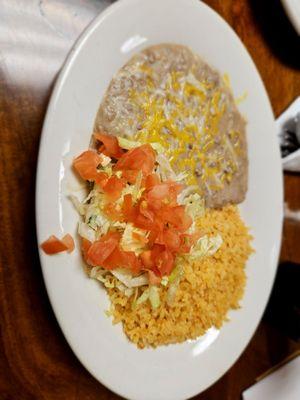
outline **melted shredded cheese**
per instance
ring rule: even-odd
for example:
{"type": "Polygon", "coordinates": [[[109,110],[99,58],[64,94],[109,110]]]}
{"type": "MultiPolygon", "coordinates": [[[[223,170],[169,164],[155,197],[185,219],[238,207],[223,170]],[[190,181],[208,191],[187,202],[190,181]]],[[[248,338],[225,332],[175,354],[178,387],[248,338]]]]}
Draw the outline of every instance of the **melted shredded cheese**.
{"type": "MultiPolygon", "coordinates": [[[[226,99],[219,86],[215,83],[198,80],[192,72],[186,75],[180,72],[174,71],[167,73],[161,85],[157,88],[151,67],[140,63],[139,68],[147,83],[143,91],[131,90],[130,97],[133,104],[141,110],[138,131],[134,134],[134,139],[142,143],[157,142],[165,149],[167,157],[171,159],[171,164],[174,169],[187,172],[186,184],[191,185],[197,184],[197,178],[201,178],[204,187],[208,191],[221,189],[225,182],[229,183],[237,169],[236,157],[239,147],[238,132],[220,132],[219,125],[227,106],[226,99]],[[229,157],[224,157],[219,147],[227,148],[229,157]],[[235,139],[234,146],[230,140],[235,139]],[[217,142],[221,146],[215,146],[217,142]]],[[[224,76],[223,80],[229,85],[229,78],[224,76]]]]}

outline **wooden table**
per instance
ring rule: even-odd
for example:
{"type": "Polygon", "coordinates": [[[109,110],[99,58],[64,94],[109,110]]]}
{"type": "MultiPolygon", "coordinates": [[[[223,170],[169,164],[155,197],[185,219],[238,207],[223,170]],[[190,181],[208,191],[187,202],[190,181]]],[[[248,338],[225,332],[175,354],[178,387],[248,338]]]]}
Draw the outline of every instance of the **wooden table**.
{"type": "MultiPolygon", "coordinates": [[[[34,211],[35,174],[39,141],[46,108],[56,76],[71,46],[82,30],[104,5],[100,0],[0,0],[0,202],[1,206],[0,233],[0,316],[1,327],[0,346],[0,400],[66,399],[91,400],[119,398],[91,377],[78,361],[68,346],[52,312],[43,283],[37,250],[34,211]]],[[[257,0],[207,0],[208,4],[224,17],[238,34],[251,54],[264,81],[276,116],[280,114],[293,99],[300,94],[299,51],[299,41],[286,19],[278,1],[273,0],[272,9],[268,2],[257,0]]],[[[239,399],[242,391],[254,382],[256,377],[300,347],[288,337],[266,317],[260,324],[253,338],[244,353],[230,371],[197,399],[239,399]]],[[[300,223],[296,221],[285,221],[281,260],[300,263],[300,223]]],[[[300,209],[300,175],[285,175],[285,198],[291,208],[300,209]]]]}

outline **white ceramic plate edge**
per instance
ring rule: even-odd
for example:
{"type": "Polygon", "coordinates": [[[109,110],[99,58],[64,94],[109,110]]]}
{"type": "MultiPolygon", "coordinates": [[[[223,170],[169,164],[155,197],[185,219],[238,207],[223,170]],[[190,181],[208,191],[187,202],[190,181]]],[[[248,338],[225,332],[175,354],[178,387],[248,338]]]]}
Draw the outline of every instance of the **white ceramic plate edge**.
{"type": "MultiPolygon", "coordinates": [[[[101,21],[106,18],[118,8],[123,7],[129,0],[120,0],[120,1],[112,5],[98,16],[95,19],[84,32],[75,44],[70,52],[64,65],[55,84],[54,90],[50,100],[43,128],[44,133],[47,129],[48,121],[51,116],[52,109],[54,109],[65,79],[72,64],[77,54],[91,33],[101,21]]],[[[50,286],[43,269],[43,274],[50,301],[56,317],[63,332],[65,332],[64,323],[63,319],[60,318],[59,310],[56,309],[55,302],[53,301],[50,286]]],[[[97,379],[101,381],[91,368],[86,364],[84,359],[80,356],[74,347],[72,341],[71,343],[66,335],[65,337],[76,356],[89,372],[97,379]]],[[[36,221],[39,221],[39,202],[38,189],[36,195],[36,221]]],[[[44,135],[42,135],[38,160],[39,165],[43,156],[41,149],[43,149],[44,135]]],[[[119,392],[107,382],[103,381],[102,383],[118,394],[124,396],[124,392],[119,392]]],[[[221,375],[209,384],[211,385],[225,373],[237,359],[237,356],[232,362],[230,366],[225,368],[221,375]]],[[[245,348],[251,338],[259,323],[259,320],[253,329],[247,342],[244,347],[245,348]]],[[[37,188],[39,187],[41,178],[39,170],[37,171],[37,188]]],[[[252,60],[247,53],[248,60],[252,65],[257,72],[257,70],[252,60]]],[[[42,239],[39,234],[39,228],[37,225],[37,230],[38,242],[40,243],[42,239]]],[[[278,258],[280,246],[278,244],[277,252],[274,256],[277,260],[278,258]]],[[[280,233],[278,233],[278,243],[280,243],[280,233]]],[[[192,396],[198,393],[197,391],[189,395],[192,396]]],[[[223,21],[228,26],[232,32],[232,30],[227,23],[223,21]]],[[[217,15],[214,11],[210,9],[211,12],[217,15]]],[[[240,41],[241,46],[245,46],[240,41]]],[[[273,282],[269,283],[271,287],[273,282]]],[[[280,217],[282,221],[282,213],[280,217]]],[[[274,273],[273,280],[274,281],[275,274],[274,273]]],[[[259,78],[263,87],[261,79],[259,78]]],[[[269,102],[270,111],[271,107],[269,102]]]]}

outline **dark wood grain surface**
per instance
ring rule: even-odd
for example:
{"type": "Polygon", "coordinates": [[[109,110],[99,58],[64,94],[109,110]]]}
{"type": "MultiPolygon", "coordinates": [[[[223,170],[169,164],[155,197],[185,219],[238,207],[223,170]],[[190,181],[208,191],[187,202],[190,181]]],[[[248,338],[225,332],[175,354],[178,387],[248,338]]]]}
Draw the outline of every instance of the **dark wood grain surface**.
{"type": "MultiPolygon", "coordinates": [[[[91,377],[78,361],[68,346],[53,315],[43,283],[37,251],[34,211],[34,197],[37,154],[43,120],[55,78],[67,54],[78,35],[103,6],[103,2],[94,0],[0,0],[0,324],[0,400],[66,400],[84,400],[115,399],[119,398],[91,377]]],[[[241,38],[254,60],[265,84],[276,116],[280,114],[292,100],[300,94],[299,50],[299,40],[285,17],[279,1],[243,0],[208,0],[207,3],[225,18],[241,38]]],[[[299,348],[299,344],[287,336],[280,323],[273,323],[272,313],[276,313],[276,303],[260,324],[248,347],[234,366],[218,382],[196,398],[203,400],[239,399],[242,391],[254,382],[255,378],[299,348]]],[[[300,221],[286,219],[284,227],[281,261],[300,264],[300,221]]],[[[285,199],[291,209],[300,209],[300,175],[285,175],[285,199]]],[[[283,264],[278,267],[282,271],[290,264],[283,264]]]]}

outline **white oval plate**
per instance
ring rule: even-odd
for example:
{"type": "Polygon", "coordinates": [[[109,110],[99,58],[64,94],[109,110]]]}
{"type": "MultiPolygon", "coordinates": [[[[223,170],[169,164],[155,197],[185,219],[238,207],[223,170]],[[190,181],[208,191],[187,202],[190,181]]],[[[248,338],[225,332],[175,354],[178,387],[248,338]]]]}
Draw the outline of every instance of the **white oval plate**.
{"type": "Polygon", "coordinates": [[[219,331],[212,329],[203,337],[196,341],[154,349],[139,350],[127,340],[120,325],[112,327],[111,320],[103,313],[109,305],[105,292],[97,283],[87,278],[82,268],[80,251],[76,249],[71,255],[65,254],[50,257],[40,253],[44,278],[52,306],[66,338],[77,357],[95,378],[112,390],[129,399],[146,400],[174,400],[188,398],[204,390],[224,374],[241,354],[254,332],[265,308],[273,282],[279,253],[282,222],[282,182],[281,165],[273,115],[266,92],[253,62],[235,33],[216,13],[198,0],[120,0],[98,16],[84,33],[73,49],[60,75],[50,102],[44,126],[40,148],[37,181],[37,227],[39,243],[53,233],[59,236],[67,232],[75,233],[78,217],[66,195],[78,185],[71,171],[72,158],[88,147],[96,112],[102,97],[114,73],[136,52],[147,46],[163,42],[172,42],[187,45],[222,73],[229,73],[235,96],[241,95],[246,91],[248,95],[239,108],[249,121],[247,129],[250,165],[249,188],[246,201],[241,206],[242,213],[255,238],[254,245],[256,251],[247,264],[247,286],[241,309],[230,314],[230,321],[219,331]]]}

